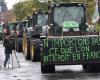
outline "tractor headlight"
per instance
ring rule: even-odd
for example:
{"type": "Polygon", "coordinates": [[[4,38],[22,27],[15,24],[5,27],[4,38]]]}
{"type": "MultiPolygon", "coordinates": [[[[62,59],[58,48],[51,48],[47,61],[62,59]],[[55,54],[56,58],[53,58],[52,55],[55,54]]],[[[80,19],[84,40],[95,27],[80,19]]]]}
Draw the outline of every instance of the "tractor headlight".
{"type": "Polygon", "coordinates": [[[73,31],[79,31],[79,28],[73,28],[73,31]]]}
{"type": "Polygon", "coordinates": [[[63,28],[63,32],[67,32],[71,29],[68,28],[63,28]]]}

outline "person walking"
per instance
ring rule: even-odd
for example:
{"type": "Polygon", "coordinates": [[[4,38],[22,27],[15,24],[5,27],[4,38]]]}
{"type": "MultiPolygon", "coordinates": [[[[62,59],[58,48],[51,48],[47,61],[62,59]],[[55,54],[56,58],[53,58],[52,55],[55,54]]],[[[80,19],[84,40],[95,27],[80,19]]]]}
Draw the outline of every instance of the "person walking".
{"type": "Polygon", "coordinates": [[[6,65],[10,57],[10,55],[12,52],[12,42],[10,40],[10,35],[8,34],[6,34],[4,40],[5,53],[5,59],[4,64],[4,68],[6,68],[6,65]]]}

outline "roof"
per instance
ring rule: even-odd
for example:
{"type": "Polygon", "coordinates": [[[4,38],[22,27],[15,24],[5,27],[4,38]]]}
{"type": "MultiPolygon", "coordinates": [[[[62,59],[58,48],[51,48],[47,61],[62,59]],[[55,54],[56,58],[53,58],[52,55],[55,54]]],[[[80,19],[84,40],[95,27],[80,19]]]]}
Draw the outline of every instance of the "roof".
{"type": "Polygon", "coordinates": [[[78,2],[62,2],[60,3],[54,3],[49,5],[53,6],[51,5],[58,6],[62,6],[60,5],[65,6],[72,6],[70,5],[75,6],[86,6],[86,3],[78,2]]]}

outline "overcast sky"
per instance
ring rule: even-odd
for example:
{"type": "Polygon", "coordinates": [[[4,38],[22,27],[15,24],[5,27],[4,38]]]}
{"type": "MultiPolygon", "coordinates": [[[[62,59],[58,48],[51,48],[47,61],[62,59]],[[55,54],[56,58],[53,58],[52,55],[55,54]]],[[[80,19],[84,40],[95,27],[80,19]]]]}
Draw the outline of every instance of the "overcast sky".
{"type": "Polygon", "coordinates": [[[7,4],[8,9],[11,9],[14,4],[20,1],[21,0],[5,0],[5,1],[7,4]]]}

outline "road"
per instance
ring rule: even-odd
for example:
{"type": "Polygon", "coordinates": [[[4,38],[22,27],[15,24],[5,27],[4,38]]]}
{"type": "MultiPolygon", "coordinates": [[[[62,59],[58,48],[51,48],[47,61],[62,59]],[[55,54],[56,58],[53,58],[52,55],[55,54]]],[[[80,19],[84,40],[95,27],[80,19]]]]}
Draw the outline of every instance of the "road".
{"type": "MultiPolygon", "coordinates": [[[[0,80],[70,80],[68,79],[73,80],[100,80],[100,73],[91,73],[83,72],[82,67],[81,65],[70,65],[56,66],[56,72],[52,74],[43,74],[41,73],[40,62],[32,62],[24,59],[24,57],[22,53],[16,53],[17,57],[21,67],[19,69],[18,67],[18,63],[17,65],[16,59],[14,55],[14,52],[13,55],[13,59],[14,65],[13,63],[14,68],[12,69],[11,61],[9,67],[11,68],[9,69],[4,70],[3,67],[0,69],[0,80]]],[[[0,64],[3,65],[4,57],[4,47],[2,46],[2,42],[0,42],[0,64]]]]}

